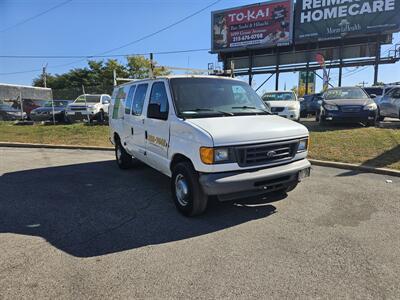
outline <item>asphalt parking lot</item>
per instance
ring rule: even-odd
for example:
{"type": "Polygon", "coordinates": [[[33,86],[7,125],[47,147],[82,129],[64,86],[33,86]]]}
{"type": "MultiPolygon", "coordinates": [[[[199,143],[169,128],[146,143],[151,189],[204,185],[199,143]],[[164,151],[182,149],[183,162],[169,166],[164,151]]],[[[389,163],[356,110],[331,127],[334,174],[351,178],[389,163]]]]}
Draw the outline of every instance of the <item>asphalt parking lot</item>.
{"type": "Polygon", "coordinates": [[[190,219],[181,216],[176,210],[170,197],[168,178],[143,165],[129,171],[122,171],[117,168],[111,152],[72,150],[60,150],[0,148],[0,299],[29,298],[66,298],[70,299],[97,298],[328,298],[395,299],[400,295],[400,178],[328,168],[313,167],[312,177],[305,181],[283,200],[276,195],[265,198],[248,199],[234,203],[213,203],[205,215],[190,219]]]}

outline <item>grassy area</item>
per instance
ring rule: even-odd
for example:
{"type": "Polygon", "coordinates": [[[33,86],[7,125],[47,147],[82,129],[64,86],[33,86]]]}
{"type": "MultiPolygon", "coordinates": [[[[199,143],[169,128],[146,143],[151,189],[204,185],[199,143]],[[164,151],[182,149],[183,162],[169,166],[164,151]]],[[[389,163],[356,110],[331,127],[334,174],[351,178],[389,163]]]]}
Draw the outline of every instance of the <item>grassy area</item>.
{"type": "Polygon", "coordinates": [[[360,126],[353,127],[345,126],[337,126],[321,127],[316,125],[315,122],[304,122],[310,131],[311,139],[310,153],[309,154],[310,158],[341,162],[353,163],[376,167],[385,167],[400,170],[400,129],[387,129],[370,127],[368,128],[360,126]]]}
{"type": "MultiPolygon", "coordinates": [[[[313,122],[304,122],[311,132],[311,138],[310,157],[317,159],[361,164],[379,167],[386,167],[400,170],[400,129],[365,128],[360,126],[354,127],[333,126],[331,127],[319,127],[313,122]]],[[[0,141],[7,142],[18,142],[52,144],[103,146],[111,146],[108,137],[108,126],[85,126],[81,124],[49,126],[38,125],[30,126],[15,126],[8,122],[0,122],[0,141]]]]}
{"type": "Polygon", "coordinates": [[[0,122],[0,141],[5,142],[15,142],[30,143],[51,144],[76,145],[99,146],[112,146],[108,138],[108,134],[109,126],[86,126],[81,123],[79,123],[68,125],[55,125],[57,126],[48,125],[16,126],[11,122],[0,122]]]}

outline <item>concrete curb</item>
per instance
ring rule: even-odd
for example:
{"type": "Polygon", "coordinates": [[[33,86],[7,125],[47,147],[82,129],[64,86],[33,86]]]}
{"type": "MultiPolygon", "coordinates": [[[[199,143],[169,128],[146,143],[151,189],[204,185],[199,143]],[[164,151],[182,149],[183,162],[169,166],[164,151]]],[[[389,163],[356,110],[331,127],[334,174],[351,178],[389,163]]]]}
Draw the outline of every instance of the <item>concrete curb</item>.
{"type": "MultiPolygon", "coordinates": [[[[329,161],[325,161],[313,159],[309,159],[312,165],[336,168],[348,170],[352,170],[358,172],[365,172],[391,176],[400,177],[400,171],[384,168],[376,168],[368,166],[364,166],[355,164],[346,163],[329,161]]],[[[4,142],[0,142],[0,147],[5,147],[28,148],[38,148],[61,149],[66,149],[89,150],[114,151],[113,147],[84,146],[74,145],[60,145],[44,144],[24,143],[4,142]]]]}
{"type": "Polygon", "coordinates": [[[395,170],[386,168],[377,168],[373,167],[347,163],[328,161],[317,160],[313,159],[309,159],[312,165],[320,166],[337,168],[341,169],[350,170],[361,173],[365,172],[370,173],[374,173],[383,175],[387,175],[391,176],[400,177],[400,171],[395,170]]]}
{"type": "Polygon", "coordinates": [[[91,146],[69,145],[62,145],[44,144],[26,143],[4,142],[0,142],[0,147],[5,147],[26,148],[42,148],[57,149],[86,150],[91,150],[110,151],[114,151],[114,147],[107,147],[91,146]]]}

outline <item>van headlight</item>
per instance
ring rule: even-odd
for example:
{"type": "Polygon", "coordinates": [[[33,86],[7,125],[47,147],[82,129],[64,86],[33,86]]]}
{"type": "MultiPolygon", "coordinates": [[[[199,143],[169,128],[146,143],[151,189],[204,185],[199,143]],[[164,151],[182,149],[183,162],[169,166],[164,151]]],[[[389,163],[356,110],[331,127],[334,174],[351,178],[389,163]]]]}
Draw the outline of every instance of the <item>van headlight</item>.
{"type": "Polygon", "coordinates": [[[210,164],[219,163],[230,162],[229,152],[229,148],[219,148],[201,147],[200,150],[200,155],[201,161],[205,164],[210,164]]]}
{"type": "Polygon", "coordinates": [[[298,147],[297,152],[303,152],[308,150],[309,144],[309,138],[305,138],[307,139],[301,139],[299,142],[299,143],[298,147]]]}
{"type": "Polygon", "coordinates": [[[369,103],[371,104],[365,105],[363,109],[366,110],[373,111],[377,109],[377,105],[374,103],[369,103]]]}

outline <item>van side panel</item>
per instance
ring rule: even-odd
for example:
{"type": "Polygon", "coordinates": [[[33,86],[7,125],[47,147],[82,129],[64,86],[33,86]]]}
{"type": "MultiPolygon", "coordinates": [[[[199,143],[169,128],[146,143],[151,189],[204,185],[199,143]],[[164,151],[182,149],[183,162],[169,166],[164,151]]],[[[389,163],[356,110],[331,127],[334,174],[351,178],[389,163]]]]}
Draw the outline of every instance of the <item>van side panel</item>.
{"type": "Polygon", "coordinates": [[[124,118],[125,102],[128,89],[129,91],[129,86],[118,86],[115,87],[111,98],[111,102],[109,106],[109,117],[110,133],[110,137],[111,141],[115,144],[114,137],[114,133],[117,133],[120,137],[122,143],[124,139],[123,128],[123,122],[124,118]]]}

